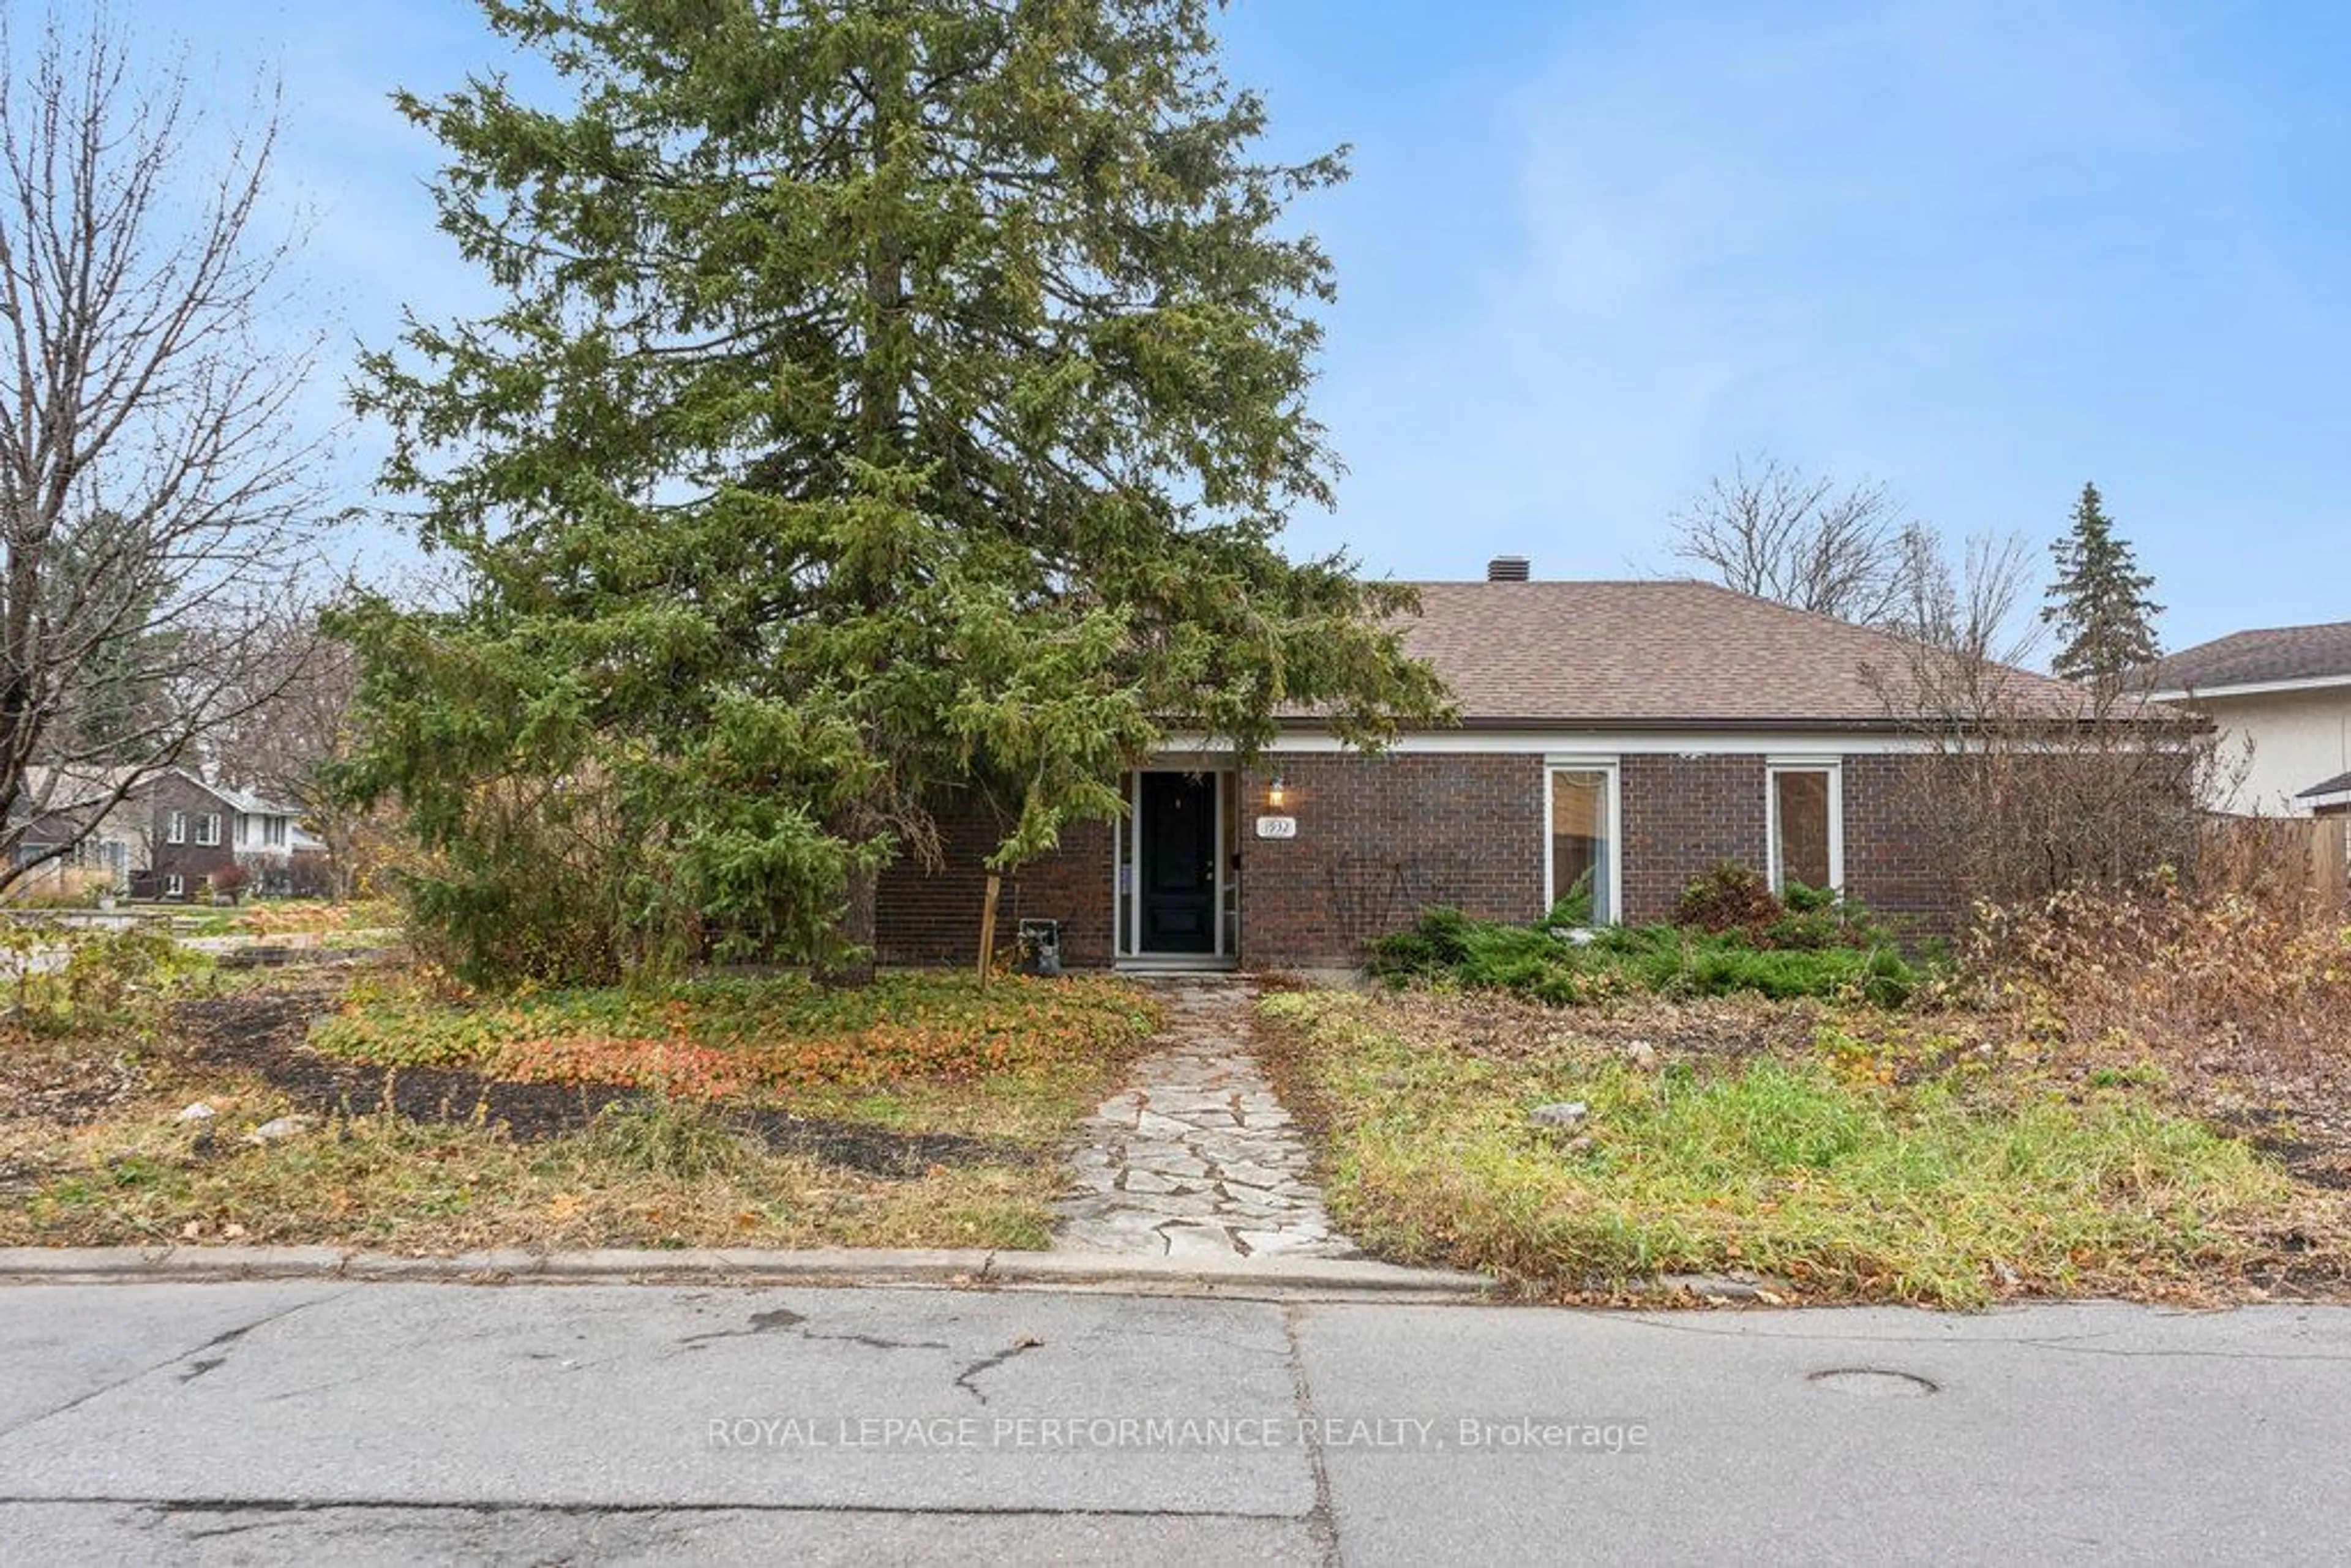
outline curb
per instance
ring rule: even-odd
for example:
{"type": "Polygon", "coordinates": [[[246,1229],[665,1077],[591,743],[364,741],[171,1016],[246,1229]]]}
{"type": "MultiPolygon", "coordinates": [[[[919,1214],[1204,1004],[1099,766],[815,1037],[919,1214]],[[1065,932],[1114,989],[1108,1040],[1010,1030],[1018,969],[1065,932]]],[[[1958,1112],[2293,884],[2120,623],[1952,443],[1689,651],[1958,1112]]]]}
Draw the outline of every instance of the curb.
{"type": "Polygon", "coordinates": [[[694,1281],[748,1285],[865,1285],[1111,1291],[1139,1294],[1446,1301],[1482,1300],[1499,1288],[1485,1276],[1341,1259],[1265,1257],[1206,1266],[1167,1259],[1100,1253],[989,1251],[985,1249],[601,1249],[547,1253],[506,1249],[434,1256],[405,1256],[318,1247],[190,1247],[183,1248],[0,1248],[0,1284],[180,1283],[274,1280],[495,1284],[694,1281]]]}

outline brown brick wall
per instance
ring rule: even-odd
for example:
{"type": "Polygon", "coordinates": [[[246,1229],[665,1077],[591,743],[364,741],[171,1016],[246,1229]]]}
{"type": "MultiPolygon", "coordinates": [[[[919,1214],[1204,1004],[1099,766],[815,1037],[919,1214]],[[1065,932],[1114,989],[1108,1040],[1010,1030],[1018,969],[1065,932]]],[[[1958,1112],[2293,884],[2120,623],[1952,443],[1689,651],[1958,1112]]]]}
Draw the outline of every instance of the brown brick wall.
{"type": "MultiPolygon", "coordinates": [[[[976,960],[985,896],[986,860],[1001,840],[995,820],[976,796],[945,801],[937,810],[945,863],[934,873],[904,859],[885,871],[880,882],[876,947],[881,962],[894,964],[968,964],[976,960]]],[[[1112,961],[1111,894],[1113,825],[1088,821],[1064,830],[1060,851],[1006,876],[999,896],[998,927],[999,946],[1011,945],[1023,916],[1062,921],[1064,962],[1076,967],[1103,967],[1112,961]]]]}
{"type": "Polygon", "coordinates": [[[1285,757],[1243,777],[1242,787],[1241,951],[1250,968],[1358,964],[1365,941],[1407,924],[1420,908],[1447,904],[1484,918],[1525,921],[1541,913],[1542,764],[1536,756],[1285,757]],[[1298,820],[1298,837],[1284,841],[1254,838],[1254,818],[1266,812],[1265,786],[1277,770],[1288,788],[1283,812],[1298,820]]]}
{"type": "MultiPolygon", "coordinates": [[[[1252,968],[1354,965],[1367,940],[1405,925],[1422,907],[1450,904],[1480,917],[1524,922],[1541,914],[1544,889],[1543,759],[1537,755],[1287,757],[1240,775],[1241,962],[1252,968]],[[1287,841],[1256,839],[1253,819],[1267,812],[1266,786],[1279,772],[1299,836],[1287,841]]],[[[1683,884],[1724,858],[1761,869],[1767,863],[1764,758],[1755,755],[1625,756],[1620,761],[1625,918],[1635,924],[1668,918],[1683,884]]],[[[1960,906],[1952,876],[1934,862],[1910,817],[1919,799],[1915,758],[1848,756],[1843,761],[1844,862],[1848,890],[1875,907],[1933,934],[1953,929],[1960,906]]],[[[895,963],[969,963],[976,946],[985,875],[981,862],[998,841],[994,825],[971,808],[941,811],[948,864],[935,875],[903,862],[883,877],[880,956],[895,963]]],[[[1113,959],[1112,823],[1084,823],[1067,831],[1061,852],[1006,879],[998,926],[1008,943],[1022,915],[1063,920],[1066,960],[1074,967],[1105,965],[1113,959]]]]}
{"type": "MultiPolygon", "coordinates": [[[[1630,923],[1668,919],[1683,884],[1720,861],[1729,859],[1761,871],[1768,866],[1765,758],[1750,756],[1626,756],[1621,761],[1625,840],[1623,862],[1630,923]]],[[[1947,935],[1956,927],[1961,902],[1952,871],[1938,864],[1912,814],[1927,795],[1916,770],[1936,765],[1925,758],[1851,755],[1842,758],[1843,860],[1846,891],[1870,906],[1925,934],[1947,935]]]]}
{"type": "Polygon", "coordinates": [[[1918,770],[1940,766],[1940,758],[1911,756],[1849,756],[1843,762],[1845,890],[1876,910],[1928,935],[1949,936],[1957,930],[1964,905],[1957,868],[1938,864],[1932,849],[1933,835],[1922,831],[1914,815],[1930,795],[1918,770]]]}
{"type": "Polygon", "coordinates": [[[1761,755],[1736,755],[1696,757],[1627,755],[1619,762],[1625,841],[1622,854],[1625,896],[1622,916],[1630,925],[1669,919],[1682,889],[1689,881],[1726,858],[1761,870],[1766,865],[1766,765],[1761,755]]]}

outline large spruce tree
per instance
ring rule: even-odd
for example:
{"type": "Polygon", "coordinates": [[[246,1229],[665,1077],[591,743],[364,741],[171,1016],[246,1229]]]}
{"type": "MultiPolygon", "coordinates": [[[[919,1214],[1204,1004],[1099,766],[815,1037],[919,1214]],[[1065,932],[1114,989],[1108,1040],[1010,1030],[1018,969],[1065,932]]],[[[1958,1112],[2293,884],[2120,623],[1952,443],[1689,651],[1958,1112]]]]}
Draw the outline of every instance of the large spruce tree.
{"type": "Polygon", "coordinates": [[[2161,608],[2145,596],[2154,579],[2139,571],[2130,544],[2115,533],[2095,486],[2085,482],[2066,535],[2051,547],[2059,570],[2042,618],[2056,627],[2061,643],[2052,664],[2055,674],[2110,692],[2126,674],[2153,662],[2159,652],[2153,623],[2161,608]]]}
{"type": "Polygon", "coordinates": [[[364,603],[342,623],[366,656],[358,790],[402,796],[431,854],[416,879],[420,912],[475,969],[589,975],[720,944],[835,960],[870,942],[876,873],[894,855],[932,852],[941,789],[984,787],[1003,809],[999,866],[1046,852],[1071,821],[1117,811],[1116,776],[1178,726],[1257,747],[1285,707],[1312,706],[1347,737],[1374,744],[1441,695],[1384,626],[1403,595],[1355,579],[1343,558],[1290,563],[1275,540],[1294,505],[1328,502],[1334,462],[1306,405],[1330,265],[1284,218],[1289,200],[1343,177],[1335,155],[1286,167],[1259,159],[1262,104],[1222,78],[1209,0],[484,0],[493,27],[552,65],[567,102],[534,104],[500,76],[400,106],[446,147],[440,223],[507,297],[486,320],[411,324],[401,347],[366,358],[359,400],[397,432],[387,483],[421,502],[420,538],[463,564],[464,608],[424,614],[364,603]]]}

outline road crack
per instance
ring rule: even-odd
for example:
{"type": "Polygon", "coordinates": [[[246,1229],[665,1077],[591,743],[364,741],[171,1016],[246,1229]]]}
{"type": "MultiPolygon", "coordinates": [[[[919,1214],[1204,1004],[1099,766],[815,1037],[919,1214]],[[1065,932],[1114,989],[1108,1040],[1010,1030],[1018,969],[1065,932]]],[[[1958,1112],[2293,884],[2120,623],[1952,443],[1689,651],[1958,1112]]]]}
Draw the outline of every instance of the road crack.
{"type": "Polygon", "coordinates": [[[984,1407],[989,1403],[987,1396],[975,1385],[977,1378],[1033,1349],[1041,1347],[1043,1342],[1039,1339],[1024,1336],[1004,1349],[973,1363],[954,1379],[954,1385],[973,1396],[984,1407]]]}
{"type": "Polygon", "coordinates": [[[53,1407],[0,1427],[0,1438],[9,1437],[41,1423],[70,1412],[92,1401],[217,1348],[224,1354],[198,1363],[194,1370],[183,1374],[180,1380],[183,1385],[215,1369],[227,1359],[226,1350],[251,1333],[315,1306],[339,1300],[361,1287],[353,1284],[325,1296],[301,1301],[224,1332],[193,1349],[185,1350],[110,1382],[53,1407]]]}
{"type": "Polygon", "coordinates": [[[850,1343],[881,1351],[927,1350],[946,1351],[954,1348],[940,1341],[899,1341],[860,1332],[831,1333],[815,1332],[806,1315],[788,1309],[777,1309],[752,1314],[746,1327],[711,1331],[688,1336],[676,1342],[680,1349],[697,1350],[709,1342],[758,1335],[780,1330],[796,1330],[796,1337],[807,1343],[850,1343]]]}

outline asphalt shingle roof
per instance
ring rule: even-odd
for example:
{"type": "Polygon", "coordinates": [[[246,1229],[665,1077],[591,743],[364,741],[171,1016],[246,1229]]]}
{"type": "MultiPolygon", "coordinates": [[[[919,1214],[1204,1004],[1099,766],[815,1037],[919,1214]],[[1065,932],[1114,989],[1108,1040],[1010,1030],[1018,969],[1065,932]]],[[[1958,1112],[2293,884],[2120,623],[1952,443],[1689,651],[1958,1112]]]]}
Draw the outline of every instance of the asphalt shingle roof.
{"type": "MultiPolygon", "coordinates": [[[[1417,584],[1423,610],[1406,627],[1406,647],[1431,663],[1454,688],[1465,724],[1891,727],[1895,717],[1872,673],[1899,682],[1911,646],[1894,635],[1697,581],[1528,581],[1417,584]]],[[[2048,677],[2015,669],[2008,673],[2019,700],[2050,716],[2079,713],[2082,693],[2048,677]]]]}
{"type": "Polygon", "coordinates": [[[2310,800],[2339,793],[2351,793],[2351,772],[2345,772],[2323,781],[2301,792],[2296,799],[2310,800]]]}
{"type": "Polygon", "coordinates": [[[2155,691],[2206,691],[2232,686],[2335,677],[2351,678],[2351,621],[2333,623],[2243,631],[2176,653],[2158,662],[2149,672],[2155,691]]]}

